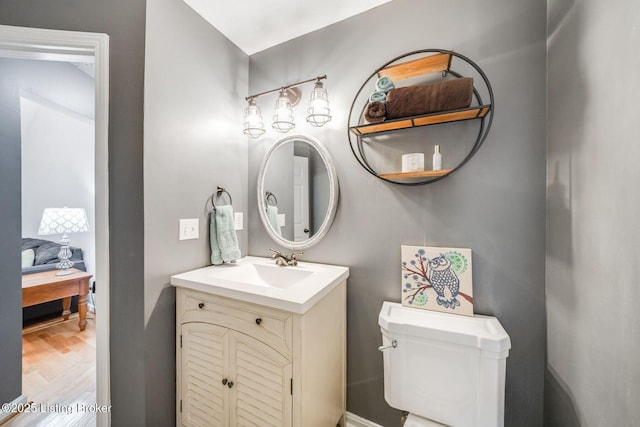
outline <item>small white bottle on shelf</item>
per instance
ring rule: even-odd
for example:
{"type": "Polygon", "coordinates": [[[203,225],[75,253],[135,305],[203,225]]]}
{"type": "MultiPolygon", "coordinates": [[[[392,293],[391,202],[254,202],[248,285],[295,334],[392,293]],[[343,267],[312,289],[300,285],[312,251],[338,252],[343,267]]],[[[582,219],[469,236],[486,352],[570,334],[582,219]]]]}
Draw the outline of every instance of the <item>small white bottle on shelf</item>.
{"type": "Polygon", "coordinates": [[[431,168],[435,171],[438,171],[442,169],[442,157],[440,151],[440,146],[435,144],[434,149],[433,160],[433,167],[431,168]]]}

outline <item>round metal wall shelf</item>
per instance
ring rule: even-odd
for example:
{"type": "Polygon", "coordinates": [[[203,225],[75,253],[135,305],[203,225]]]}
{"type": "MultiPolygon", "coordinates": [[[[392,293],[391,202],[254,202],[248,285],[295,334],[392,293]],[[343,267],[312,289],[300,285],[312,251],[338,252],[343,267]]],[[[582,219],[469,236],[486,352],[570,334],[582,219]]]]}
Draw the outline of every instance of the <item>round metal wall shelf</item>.
{"type": "Polygon", "coordinates": [[[452,51],[440,49],[423,49],[407,53],[390,60],[372,73],[365,81],[356,94],[352,103],[348,119],[347,131],[351,150],[358,163],[369,173],[384,181],[396,184],[413,186],[434,183],[450,175],[469,161],[485,141],[492,124],[494,111],[494,97],[491,85],[485,73],[477,64],[465,56],[452,51]],[[357,114],[354,110],[366,86],[371,87],[372,79],[385,75],[394,75],[398,80],[436,73],[441,73],[443,78],[449,75],[459,78],[466,77],[453,69],[451,64],[455,61],[461,61],[461,65],[468,64],[477,75],[484,88],[475,86],[478,79],[474,78],[473,96],[471,106],[465,109],[446,111],[385,121],[374,124],[367,124],[363,117],[367,104],[366,100],[357,114]],[[452,168],[440,171],[429,171],[418,173],[379,173],[368,163],[363,141],[371,137],[394,133],[400,130],[440,124],[457,122],[477,119],[480,123],[474,144],[464,158],[452,168]],[[484,94],[488,95],[489,103],[484,103],[479,89],[483,89],[484,94]],[[401,61],[411,56],[420,56],[416,59],[401,61]]]}

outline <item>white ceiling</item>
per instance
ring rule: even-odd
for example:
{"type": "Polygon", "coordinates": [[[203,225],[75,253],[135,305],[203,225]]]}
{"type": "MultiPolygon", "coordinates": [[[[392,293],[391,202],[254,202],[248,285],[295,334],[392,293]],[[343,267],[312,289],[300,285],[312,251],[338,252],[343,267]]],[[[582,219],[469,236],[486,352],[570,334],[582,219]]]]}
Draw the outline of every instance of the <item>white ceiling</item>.
{"type": "Polygon", "coordinates": [[[273,0],[183,0],[192,8],[247,54],[251,55],[286,41],[311,32],[358,14],[392,0],[273,0]]]}

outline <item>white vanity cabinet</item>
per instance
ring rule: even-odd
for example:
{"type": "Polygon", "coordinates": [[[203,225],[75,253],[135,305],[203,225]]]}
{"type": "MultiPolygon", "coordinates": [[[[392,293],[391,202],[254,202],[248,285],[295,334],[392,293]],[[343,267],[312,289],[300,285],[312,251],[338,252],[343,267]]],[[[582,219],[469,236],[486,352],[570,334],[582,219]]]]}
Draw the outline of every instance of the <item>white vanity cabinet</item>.
{"type": "Polygon", "coordinates": [[[177,341],[177,426],[224,427],[228,426],[289,427],[324,427],[343,426],[346,406],[346,282],[344,279],[302,314],[177,286],[176,303],[177,341]]]}

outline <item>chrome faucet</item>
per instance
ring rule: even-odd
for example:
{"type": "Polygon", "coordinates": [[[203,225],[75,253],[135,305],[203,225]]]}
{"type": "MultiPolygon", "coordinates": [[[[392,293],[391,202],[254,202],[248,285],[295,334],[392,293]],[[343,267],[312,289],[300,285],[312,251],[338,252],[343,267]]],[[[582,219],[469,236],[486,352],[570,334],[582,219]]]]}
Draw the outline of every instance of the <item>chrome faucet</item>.
{"type": "Polygon", "coordinates": [[[269,250],[275,254],[272,257],[277,265],[282,267],[287,266],[297,266],[297,255],[302,255],[302,252],[297,253],[293,253],[288,257],[279,251],[270,248],[269,250]]]}

